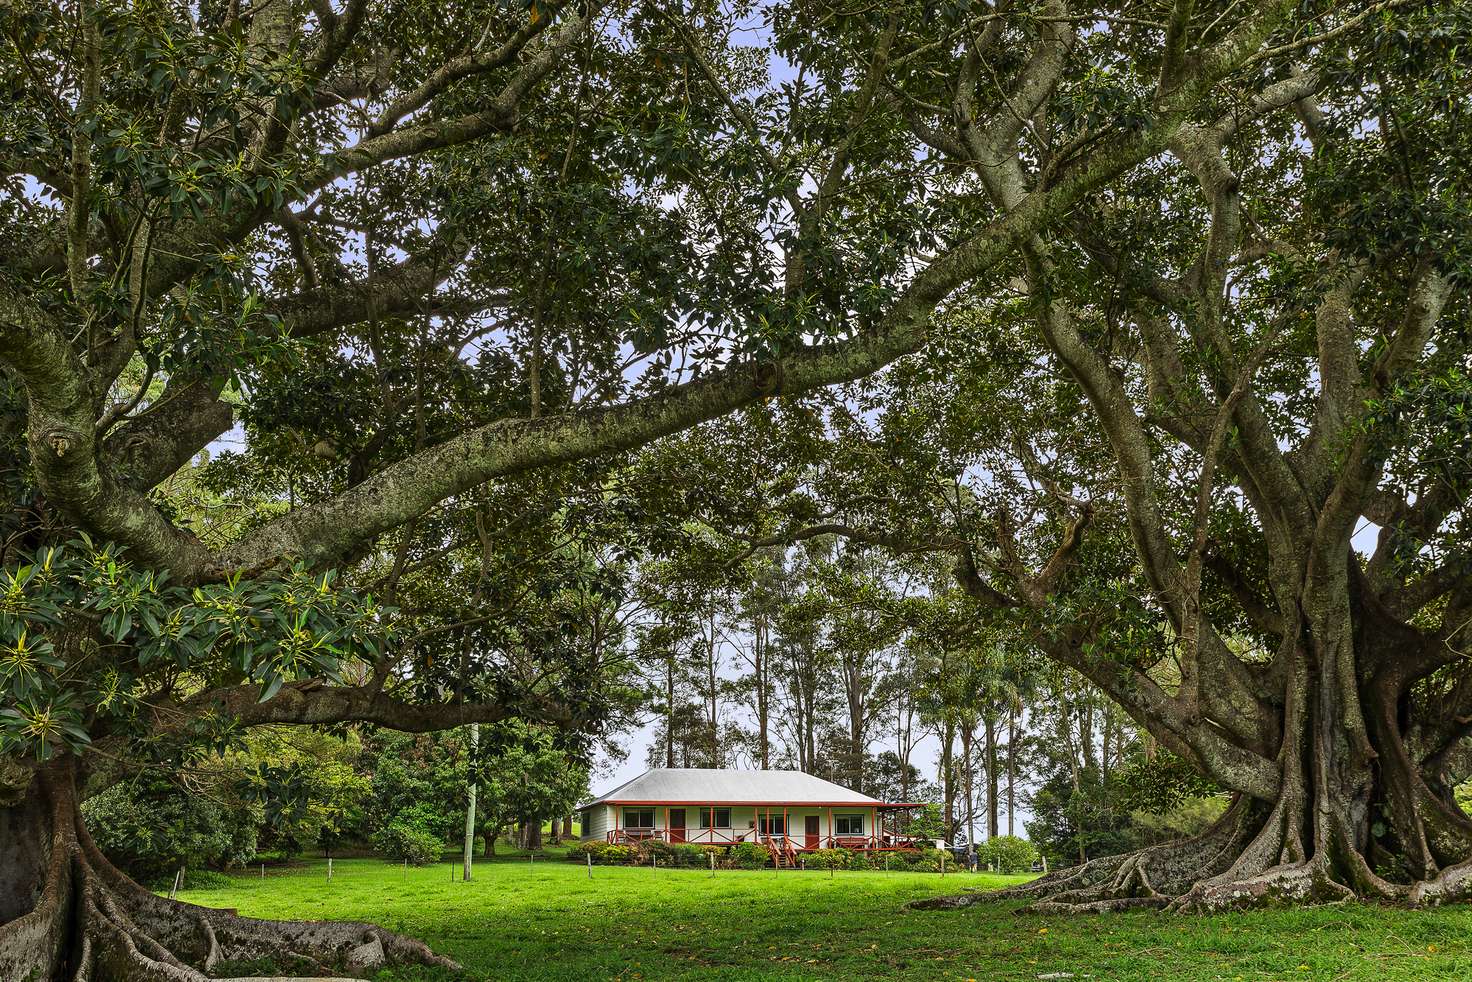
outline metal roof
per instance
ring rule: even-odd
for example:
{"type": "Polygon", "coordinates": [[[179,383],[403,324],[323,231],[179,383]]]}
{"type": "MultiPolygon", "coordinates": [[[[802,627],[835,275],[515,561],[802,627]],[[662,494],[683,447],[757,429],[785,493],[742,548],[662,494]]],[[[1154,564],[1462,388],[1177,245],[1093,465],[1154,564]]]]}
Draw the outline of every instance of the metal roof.
{"type": "Polygon", "coordinates": [[[883,802],[829,781],[795,770],[747,770],[700,768],[654,768],[605,794],[579,806],[585,808],[598,804],[617,803],[659,804],[670,803],[725,805],[739,804],[883,805],[883,802]]]}

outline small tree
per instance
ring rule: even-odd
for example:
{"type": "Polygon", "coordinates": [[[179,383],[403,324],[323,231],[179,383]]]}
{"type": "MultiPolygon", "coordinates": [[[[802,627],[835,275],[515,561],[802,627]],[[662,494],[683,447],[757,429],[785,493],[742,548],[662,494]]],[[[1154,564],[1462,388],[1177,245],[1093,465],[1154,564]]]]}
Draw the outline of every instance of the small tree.
{"type": "Polygon", "coordinates": [[[1014,874],[1030,871],[1032,864],[1039,859],[1038,850],[1028,841],[1019,837],[1008,835],[994,837],[981,844],[977,852],[978,864],[982,867],[989,868],[1002,873],[1014,874]]]}
{"type": "Polygon", "coordinates": [[[918,814],[912,818],[906,831],[909,835],[924,839],[944,841],[949,839],[948,831],[940,805],[933,803],[925,805],[918,814]]]}
{"type": "Polygon", "coordinates": [[[552,735],[543,728],[530,726],[519,720],[482,728],[480,753],[471,763],[478,788],[479,824],[485,835],[488,849],[493,850],[496,838],[515,824],[539,827],[546,818],[565,815],[588,793],[588,772],[586,767],[557,745],[552,735]]]}

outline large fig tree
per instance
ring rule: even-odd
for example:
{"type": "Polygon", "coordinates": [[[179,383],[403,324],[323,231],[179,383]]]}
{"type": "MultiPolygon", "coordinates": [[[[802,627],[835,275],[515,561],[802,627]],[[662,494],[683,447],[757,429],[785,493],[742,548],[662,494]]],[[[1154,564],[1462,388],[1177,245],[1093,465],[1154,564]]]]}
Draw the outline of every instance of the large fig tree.
{"type": "MultiPolygon", "coordinates": [[[[1022,243],[1014,257],[954,295],[932,327],[926,348],[807,418],[788,413],[730,433],[771,454],[770,479],[738,507],[704,508],[708,521],[757,545],[831,534],[902,552],[946,550],[981,617],[1093,681],[1166,747],[1236,796],[1229,813],[1201,837],[1060,871],[1016,891],[1050,910],[1223,906],[1360,897],[1429,905],[1472,896],[1472,823],[1454,793],[1472,774],[1472,540],[1472,333],[1466,43],[1472,20],[1464,6],[1314,8],[1313,21],[1247,57],[1272,80],[1255,89],[1235,74],[1151,158],[1022,243]]],[[[1203,59],[1172,48],[1218,16],[1188,3],[1164,12],[1165,48],[1118,48],[1147,28],[1078,22],[1065,4],[1037,14],[1038,35],[1023,56],[1003,20],[989,20],[949,70],[894,87],[912,131],[1002,215],[1017,215],[1074,168],[1075,153],[1120,126],[1157,127],[1161,103],[1203,59]],[[1028,97],[980,121],[1007,58],[1028,97]]]]}

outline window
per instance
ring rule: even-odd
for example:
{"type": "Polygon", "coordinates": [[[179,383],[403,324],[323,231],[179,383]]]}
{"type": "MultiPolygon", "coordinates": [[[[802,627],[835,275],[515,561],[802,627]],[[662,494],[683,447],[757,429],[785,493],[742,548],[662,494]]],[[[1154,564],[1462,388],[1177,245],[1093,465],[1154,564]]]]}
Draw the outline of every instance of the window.
{"type": "Polygon", "coordinates": [[[864,816],[860,814],[834,815],[835,830],[834,835],[864,835],[864,816]]]}
{"type": "Polygon", "coordinates": [[[655,828],[655,808],[625,808],[624,813],[624,827],[636,829],[645,828],[655,828]]]}
{"type": "Polygon", "coordinates": [[[771,835],[778,836],[785,835],[785,818],[779,815],[774,815],[769,819],[765,816],[759,817],[760,834],[764,835],[771,835]]]}
{"type": "Polygon", "coordinates": [[[712,828],[727,829],[731,828],[731,808],[699,808],[699,828],[712,828]]]}

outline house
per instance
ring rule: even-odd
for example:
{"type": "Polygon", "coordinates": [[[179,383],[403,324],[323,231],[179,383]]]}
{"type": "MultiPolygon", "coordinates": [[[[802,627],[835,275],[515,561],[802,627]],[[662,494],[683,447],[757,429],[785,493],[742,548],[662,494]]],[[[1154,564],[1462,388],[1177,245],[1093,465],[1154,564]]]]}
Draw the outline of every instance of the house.
{"type": "Polygon", "coordinates": [[[802,852],[832,847],[870,851],[910,848],[926,844],[896,831],[896,813],[921,806],[914,803],[887,803],[800,771],[691,768],[655,768],[580,807],[582,837],[624,845],[648,839],[702,845],[727,845],[751,841],[768,847],[776,858],[794,859],[802,852]]]}

